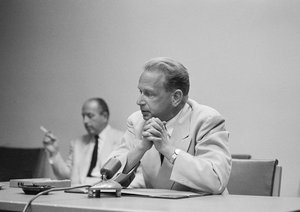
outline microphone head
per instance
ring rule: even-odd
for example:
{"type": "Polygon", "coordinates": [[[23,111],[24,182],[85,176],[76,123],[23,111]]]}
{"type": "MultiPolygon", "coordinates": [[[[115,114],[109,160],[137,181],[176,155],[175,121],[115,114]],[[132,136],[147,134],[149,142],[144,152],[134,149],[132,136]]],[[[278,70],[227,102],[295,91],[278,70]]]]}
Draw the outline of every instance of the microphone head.
{"type": "Polygon", "coordinates": [[[106,176],[106,179],[111,179],[117,172],[121,167],[122,165],[120,161],[118,159],[114,158],[110,158],[103,166],[100,170],[101,175],[106,176]]]}

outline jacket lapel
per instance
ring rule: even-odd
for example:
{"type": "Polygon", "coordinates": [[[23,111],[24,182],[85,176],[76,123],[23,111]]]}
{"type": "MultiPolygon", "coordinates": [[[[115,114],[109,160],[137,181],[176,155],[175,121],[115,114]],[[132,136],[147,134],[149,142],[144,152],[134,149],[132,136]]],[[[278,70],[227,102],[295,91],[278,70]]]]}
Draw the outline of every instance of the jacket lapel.
{"type": "Polygon", "coordinates": [[[181,115],[178,119],[174,127],[174,129],[170,139],[170,143],[174,145],[175,147],[187,152],[188,149],[190,144],[191,140],[189,136],[190,129],[191,109],[187,104],[187,108],[184,108],[181,115]]]}
{"type": "Polygon", "coordinates": [[[84,142],[79,146],[77,154],[81,156],[77,158],[81,161],[79,161],[77,162],[78,166],[75,171],[77,172],[79,179],[80,177],[79,181],[81,184],[84,183],[86,178],[91,161],[92,154],[94,146],[94,143],[93,138],[92,138],[88,136],[84,142]]]}

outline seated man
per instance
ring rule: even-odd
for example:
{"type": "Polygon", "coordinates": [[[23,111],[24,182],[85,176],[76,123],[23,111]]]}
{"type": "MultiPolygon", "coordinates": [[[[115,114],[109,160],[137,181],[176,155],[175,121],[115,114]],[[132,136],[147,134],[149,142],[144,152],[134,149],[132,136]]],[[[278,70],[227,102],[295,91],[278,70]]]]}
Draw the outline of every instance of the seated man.
{"type": "Polygon", "coordinates": [[[49,154],[49,161],[55,174],[58,179],[71,179],[71,184],[92,184],[100,180],[100,169],[107,160],[110,153],[120,145],[121,138],[123,134],[122,132],[113,128],[108,124],[109,116],[109,110],[105,101],[100,98],[91,98],[84,103],[82,107],[82,113],[83,123],[87,133],[71,141],[70,146],[69,155],[67,161],[64,160],[59,152],[58,143],[58,139],[50,132],[46,132],[43,141],[45,148],[49,154]]]}
{"type": "Polygon", "coordinates": [[[121,160],[123,177],[130,172],[140,163],[142,178],[137,171],[136,177],[129,186],[133,187],[139,187],[169,189],[202,192],[212,194],[220,194],[226,189],[231,169],[231,157],[228,146],[228,138],[229,134],[225,127],[225,120],[217,111],[210,107],[202,105],[193,100],[188,98],[189,88],[189,76],[185,67],[180,63],[168,58],[155,58],[146,63],[144,70],[139,79],[138,87],[140,94],[137,100],[140,110],[134,113],[128,118],[127,129],[122,139],[122,143],[119,149],[111,155],[121,160]]]}

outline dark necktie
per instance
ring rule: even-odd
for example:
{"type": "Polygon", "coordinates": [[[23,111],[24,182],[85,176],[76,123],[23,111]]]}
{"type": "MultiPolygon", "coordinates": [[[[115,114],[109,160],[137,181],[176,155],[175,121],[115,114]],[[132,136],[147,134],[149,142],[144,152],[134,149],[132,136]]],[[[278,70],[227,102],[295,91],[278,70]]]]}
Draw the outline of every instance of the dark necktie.
{"type": "Polygon", "coordinates": [[[99,136],[97,135],[95,135],[95,144],[93,152],[91,161],[89,170],[87,176],[89,176],[90,178],[91,174],[92,171],[96,165],[97,161],[98,145],[98,140],[99,136]]]}
{"type": "Polygon", "coordinates": [[[161,163],[162,164],[164,159],[164,155],[160,153],[160,157],[161,163]]]}

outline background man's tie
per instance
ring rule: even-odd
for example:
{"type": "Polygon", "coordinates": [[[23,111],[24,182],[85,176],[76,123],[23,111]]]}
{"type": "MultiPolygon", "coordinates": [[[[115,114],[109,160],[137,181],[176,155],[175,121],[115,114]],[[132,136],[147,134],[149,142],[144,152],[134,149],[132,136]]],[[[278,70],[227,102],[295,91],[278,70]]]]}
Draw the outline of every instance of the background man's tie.
{"type": "Polygon", "coordinates": [[[89,170],[87,176],[89,176],[90,178],[91,174],[92,171],[96,165],[97,161],[98,147],[98,140],[99,136],[97,135],[95,135],[95,145],[93,150],[92,159],[91,161],[89,170]]]}

